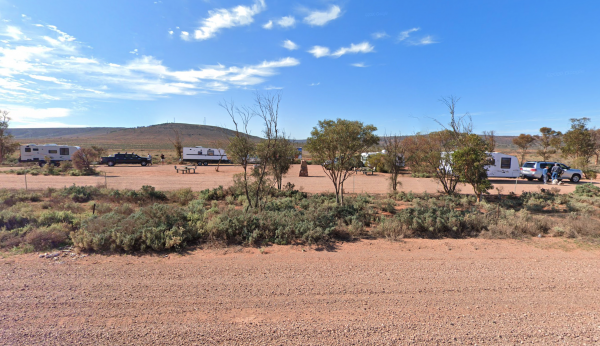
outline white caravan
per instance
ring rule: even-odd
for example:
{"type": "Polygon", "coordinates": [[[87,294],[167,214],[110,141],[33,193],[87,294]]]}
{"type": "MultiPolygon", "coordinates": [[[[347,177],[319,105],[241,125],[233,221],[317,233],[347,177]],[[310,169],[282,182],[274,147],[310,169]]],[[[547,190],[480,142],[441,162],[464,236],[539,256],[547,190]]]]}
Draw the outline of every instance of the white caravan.
{"type": "Polygon", "coordinates": [[[222,163],[229,162],[224,149],[220,149],[214,148],[205,148],[201,146],[195,147],[183,147],[183,156],[182,160],[184,161],[196,163],[199,165],[208,165],[208,163],[218,163],[219,161],[222,163]]]}
{"type": "MultiPolygon", "coordinates": [[[[521,175],[519,163],[517,157],[496,152],[486,153],[489,155],[488,160],[489,164],[485,166],[488,178],[517,178],[521,175]]],[[[452,151],[449,153],[442,153],[442,160],[445,161],[447,156],[451,160],[452,151]]],[[[441,164],[440,169],[446,165],[447,173],[452,174],[451,168],[445,164],[441,164]]]]}
{"type": "Polygon", "coordinates": [[[515,178],[519,177],[521,173],[519,163],[517,157],[496,152],[491,152],[489,158],[490,164],[485,166],[487,170],[488,177],[496,177],[515,178]]]}
{"type": "Polygon", "coordinates": [[[50,157],[50,163],[56,166],[59,166],[61,161],[71,161],[74,152],[81,148],[78,146],[73,146],[50,144],[40,145],[32,144],[20,145],[20,155],[19,162],[34,162],[42,166],[47,163],[46,161],[46,157],[50,157]]]}

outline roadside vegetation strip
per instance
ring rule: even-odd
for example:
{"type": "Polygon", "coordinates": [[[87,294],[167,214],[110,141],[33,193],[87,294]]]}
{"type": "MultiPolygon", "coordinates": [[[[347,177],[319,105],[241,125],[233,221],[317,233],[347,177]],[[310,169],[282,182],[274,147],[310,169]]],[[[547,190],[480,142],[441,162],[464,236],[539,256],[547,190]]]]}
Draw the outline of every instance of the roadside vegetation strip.
{"type": "Polygon", "coordinates": [[[406,238],[523,238],[537,236],[577,238],[595,244],[600,244],[600,222],[598,215],[600,204],[600,188],[590,184],[581,184],[572,194],[560,194],[551,190],[520,195],[488,196],[478,204],[474,196],[416,194],[403,192],[385,195],[372,195],[364,194],[348,196],[344,205],[338,205],[334,194],[308,194],[294,190],[292,185],[283,190],[271,190],[261,210],[248,208],[245,195],[236,186],[206,190],[196,193],[188,189],[166,192],[157,191],[149,185],[139,190],[118,190],[79,186],[35,192],[20,190],[0,190],[0,247],[3,252],[19,253],[49,250],[66,246],[74,246],[84,251],[111,252],[177,251],[206,242],[227,245],[262,246],[273,244],[326,244],[340,240],[348,241],[365,237],[376,237],[396,240],[406,238]]]}

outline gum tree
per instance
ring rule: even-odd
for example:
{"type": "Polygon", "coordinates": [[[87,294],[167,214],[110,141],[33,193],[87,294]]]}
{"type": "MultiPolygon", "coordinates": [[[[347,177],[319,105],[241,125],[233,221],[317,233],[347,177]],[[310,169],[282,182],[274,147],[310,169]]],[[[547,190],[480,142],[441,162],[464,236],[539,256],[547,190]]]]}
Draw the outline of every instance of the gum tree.
{"type": "Polygon", "coordinates": [[[546,161],[550,159],[552,155],[556,154],[557,150],[556,147],[560,147],[560,143],[562,134],[560,131],[556,131],[551,128],[547,127],[543,127],[539,129],[540,133],[538,137],[539,144],[541,147],[537,152],[538,155],[541,156],[543,161],[546,161]]]}
{"type": "Polygon", "coordinates": [[[350,175],[358,160],[357,156],[370,147],[379,144],[379,137],[373,133],[378,129],[372,125],[365,125],[361,122],[342,119],[337,119],[336,121],[330,120],[319,121],[317,126],[313,128],[311,135],[307,140],[306,148],[313,155],[313,159],[323,163],[323,170],[328,177],[333,183],[336,196],[336,201],[339,205],[343,205],[343,184],[350,175]]]}
{"type": "Polygon", "coordinates": [[[521,163],[525,162],[525,158],[527,154],[529,149],[537,139],[536,136],[534,136],[527,134],[520,134],[520,135],[512,140],[513,144],[517,146],[519,148],[521,157],[520,156],[521,162],[521,163]]]}
{"type": "Polygon", "coordinates": [[[463,145],[452,154],[452,160],[454,164],[455,173],[460,176],[461,181],[471,185],[479,203],[481,200],[481,195],[491,189],[492,186],[488,179],[487,172],[485,167],[488,162],[489,155],[488,153],[490,146],[489,142],[475,134],[468,134],[463,139],[463,145]]]}

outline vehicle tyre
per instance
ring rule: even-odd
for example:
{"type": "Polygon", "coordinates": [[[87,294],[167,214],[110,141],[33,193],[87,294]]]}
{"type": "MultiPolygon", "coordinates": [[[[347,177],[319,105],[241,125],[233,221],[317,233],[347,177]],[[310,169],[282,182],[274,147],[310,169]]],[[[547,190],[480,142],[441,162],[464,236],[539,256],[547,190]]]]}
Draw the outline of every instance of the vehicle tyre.
{"type": "Polygon", "coordinates": [[[574,183],[578,183],[579,182],[581,178],[578,174],[574,174],[571,178],[570,181],[574,183]]]}
{"type": "Polygon", "coordinates": [[[146,166],[147,164],[147,162],[146,161],[142,161],[141,164],[141,166],[146,166]]]}
{"type": "Polygon", "coordinates": [[[528,177],[526,178],[528,181],[532,181],[534,179],[529,177],[528,177]]]}
{"type": "Polygon", "coordinates": [[[204,161],[203,164],[205,166],[209,165],[208,164],[208,161],[204,161]]]}
{"type": "Polygon", "coordinates": [[[108,166],[113,167],[115,164],[115,162],[113,161],[108,161],[107,164],[108,166]]]}
{"type": "Polygon", "coordinates": [[[38,163],[39,167],[44,167],[45,163],[46,162],[41,162],[41,161],[38,163]]]}
{"type": "Polygon", "coordinates": [[[538,181],[543,182],[543,176],[539,178],[538,177],[538,181]]]}

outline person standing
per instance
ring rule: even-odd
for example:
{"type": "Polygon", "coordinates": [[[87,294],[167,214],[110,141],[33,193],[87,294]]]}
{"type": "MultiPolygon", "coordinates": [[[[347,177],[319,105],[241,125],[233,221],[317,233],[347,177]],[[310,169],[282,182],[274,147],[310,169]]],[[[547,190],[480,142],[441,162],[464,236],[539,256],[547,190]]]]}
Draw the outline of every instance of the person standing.
{"type": "Polygon", "coordinates": [[[548,178],[548,169],[547,164],[543,169],[542,173],[543,175],[543,180],[544,184],[547,184],[548,178]]]}
{"type": "Polygon", "coordinates": [[[147,157],[148,161],[148,164],[151,165],[152,165],[152,157],[150,153],[149,152],[147,157]]]}
{"type": "Polygon", "coordinates": [[[166,164],[165,163],[165,158],[164,154],[161,154],[160,156],[162,165],[166,164]]]}
{"type": "Polygon", "coordinates": [[[552,182],[553,184],[555,180],[558,180],[558,176],[560,168],[558,165],[558,163],[555,163],[551,170],[551,174],[552,182]]]}

